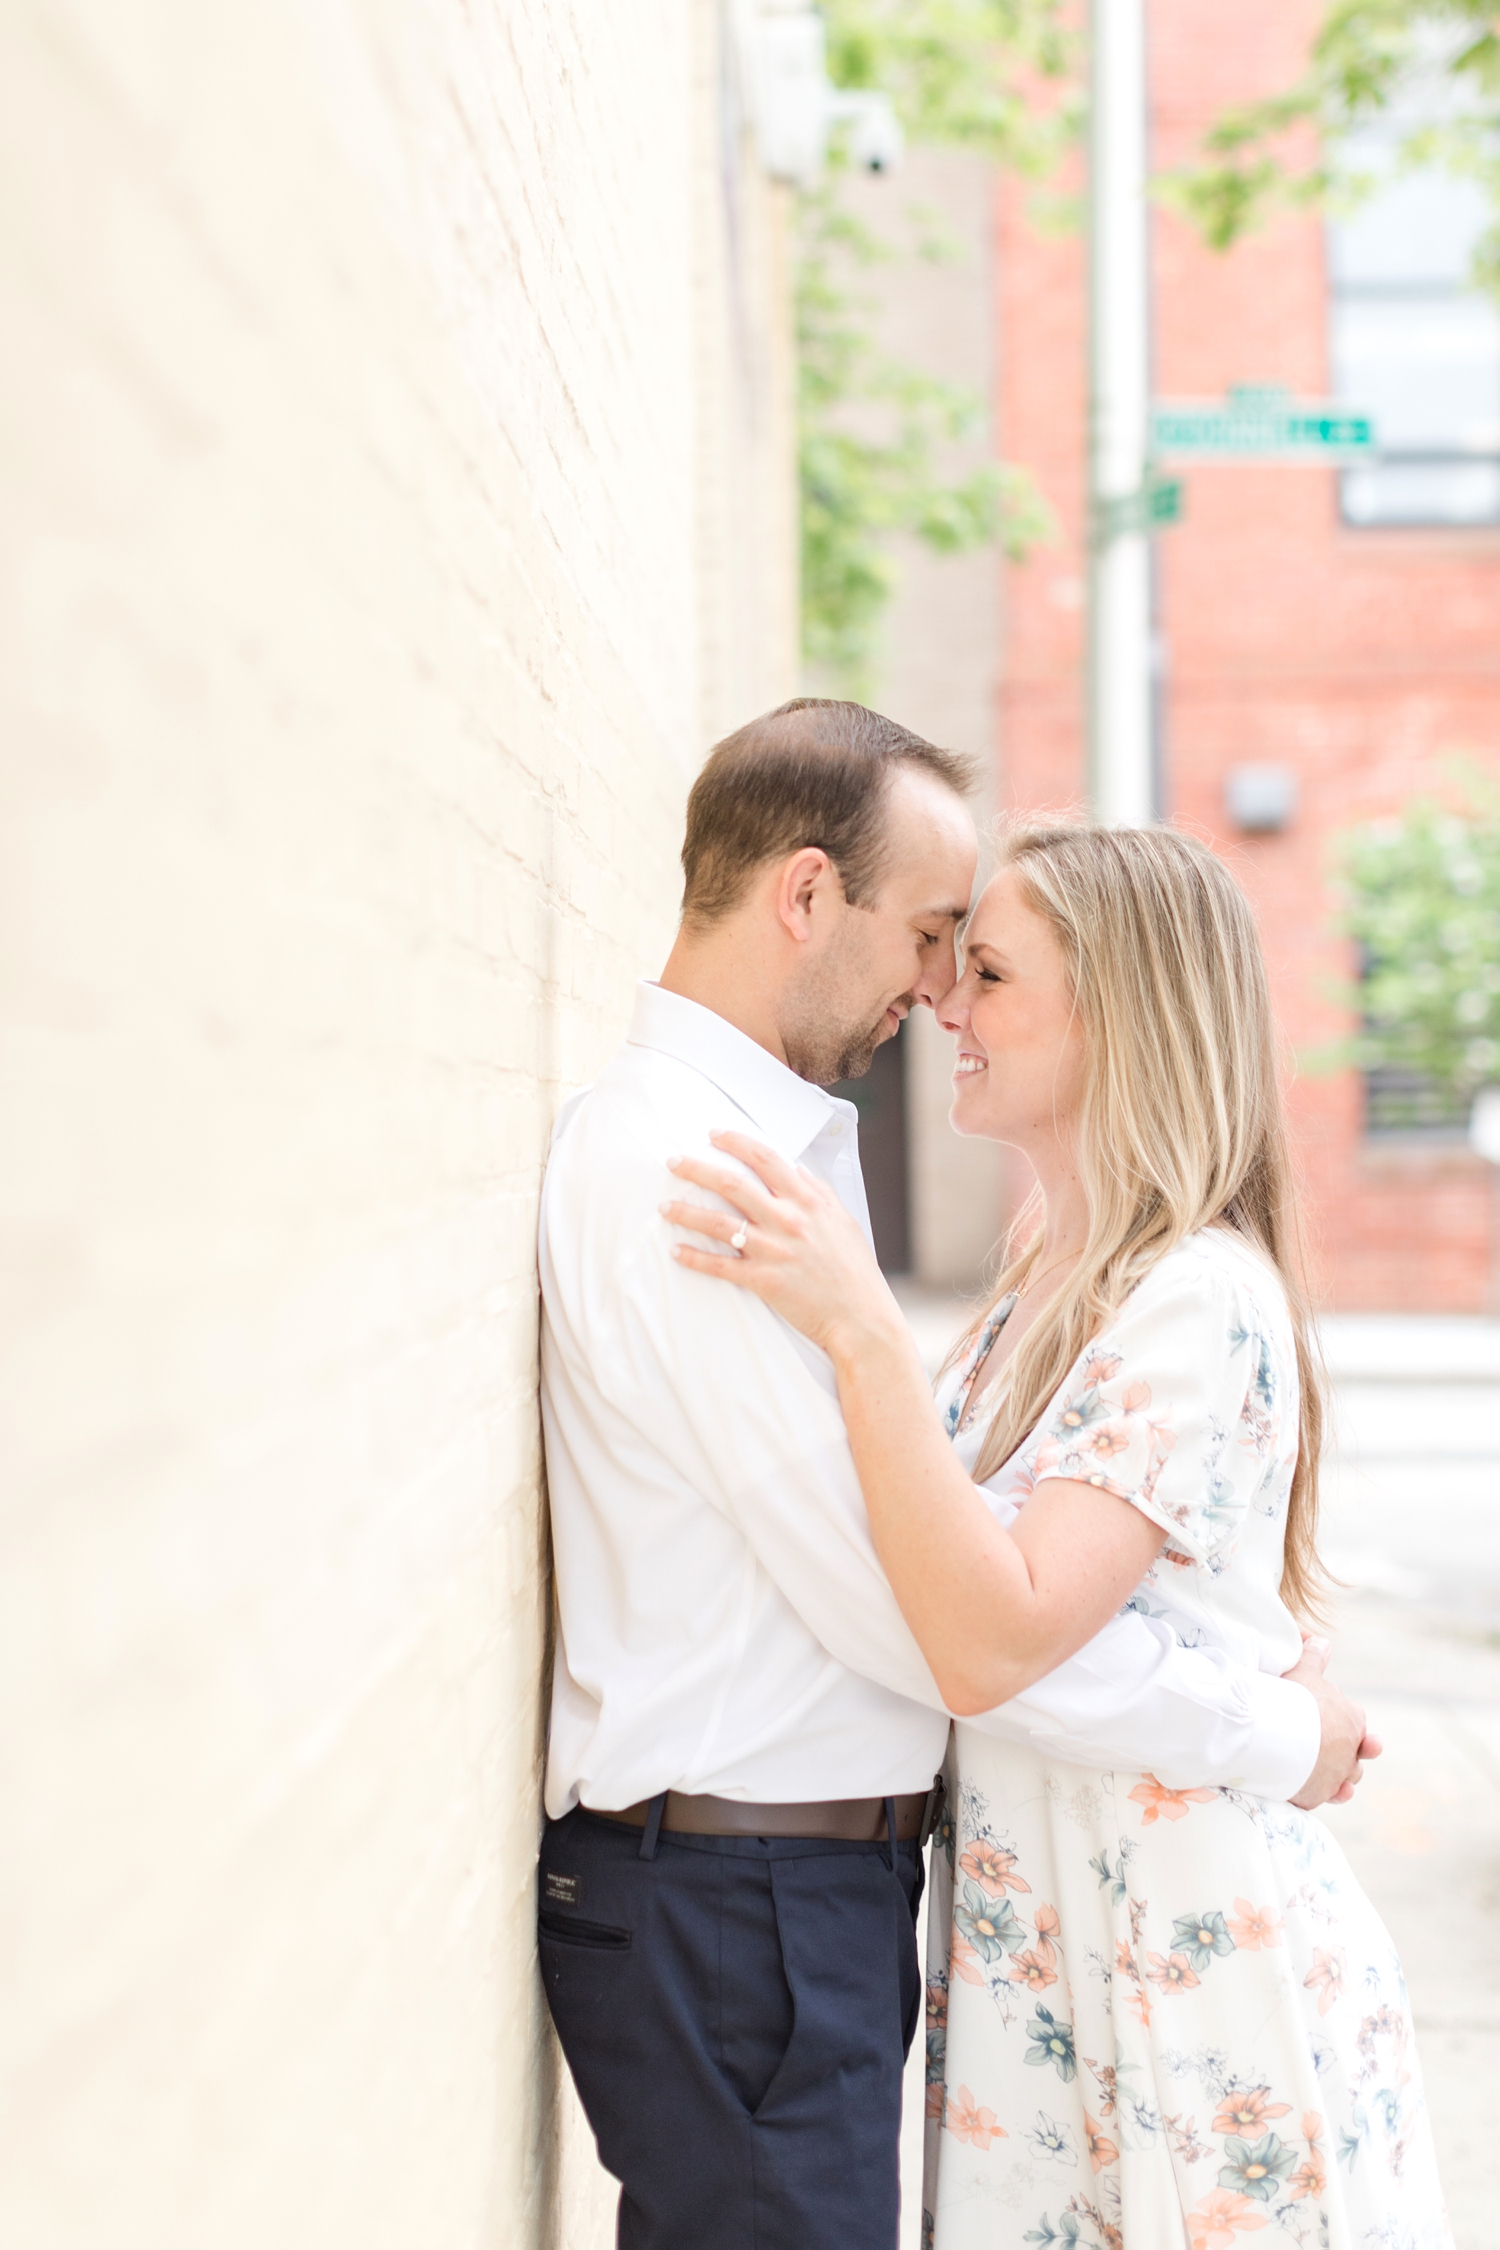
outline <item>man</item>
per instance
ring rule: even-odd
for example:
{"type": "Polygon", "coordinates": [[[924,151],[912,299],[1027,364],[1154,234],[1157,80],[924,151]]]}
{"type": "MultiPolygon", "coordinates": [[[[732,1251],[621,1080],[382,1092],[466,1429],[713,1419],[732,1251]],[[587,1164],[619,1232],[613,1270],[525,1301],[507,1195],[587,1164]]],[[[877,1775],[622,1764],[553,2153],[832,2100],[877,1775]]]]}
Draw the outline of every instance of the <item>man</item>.
{"type": "MultiPolygon", "coordinates": [[[[559,1120],[542,1204],[543,1399],[558,1585],[559,1627],[540,1882],[540,1943],[548,2000],[605,2164],[621,2181],[622,2250],[891,2250],[897,2237],[900,2078],[921,1995],[913,1926],[947,1714],[876,1561],[827,1361],[756,1300],[677,1267],[658,1204],[682,1192],[666,1163],[724,1125],[750,1131],[825,1180],[867,1225],[852,1108],[821,1089],[862,1071],[909,1010],[947,992],[977,859],[961,761],[857,705],[796,701],[718,745],[689,799],[682,929],[659,984],[641,987],[627,1047],[559,1120]]],[[[980,1722],[1096,1766],[1149,1767],[1170,1784],[1229,1784],[1307,1804],[1349,1786],[1363,1717],[1308,1669],[1300,1682],[1266,1679],[1177,1646],[1162,1627],[1129,1612],[1030,1692],[980,1722]]]]}

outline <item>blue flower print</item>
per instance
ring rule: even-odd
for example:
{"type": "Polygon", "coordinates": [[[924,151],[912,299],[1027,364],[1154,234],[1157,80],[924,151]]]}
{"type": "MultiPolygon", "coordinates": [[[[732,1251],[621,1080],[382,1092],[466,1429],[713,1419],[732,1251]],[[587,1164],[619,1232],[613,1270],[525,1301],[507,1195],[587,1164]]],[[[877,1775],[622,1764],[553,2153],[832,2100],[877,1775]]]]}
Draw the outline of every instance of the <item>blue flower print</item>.
{"type": "Polygon", "coordinates": [[[1179,1916],[1174,1922],[1172,1948],[1186,1954],[1195,1971],[1202,1971],[1215,1956],[1225,1956],[1236,1951],[1235,1941],[1229,1932],[1224,1914],[1218,1910],[1204,1914],[1179,1916]]]}
{"type": "Polygon", "coordinates": [[[1070,2082],[1077,2076],[1073,2026],[1057,2022],[1048,2008],[1039,2005],[1027,2031],[1028,2040],[1032,2042],[1024,2058],[1026,2064],[1035,2067],[1054,2067],[1064,2082],[1070,2082]]]}
{"type": "Polygon", "coordinates": [[[1015,1953],[1025,1944],[1027,1933],[1008,1898],[992,1900],[977,1883],[966,1881],[964,1885],[964,1903],[955,1907],[954,1922],[961,1934],[983,1961],[992,1962],[1006,1953],[1015,1953]]]}
{"type": "Polygon", "coordinates": [[[1231,2137],[1225,2142],[1225,2163],[1218,2176],[1218,2186],[1264,2201],[1269,2201],[1280,2182],[1295,2169],[1297,2158],[1295,2150],[1284,2146],[1275,2133],[1269,2132],[1253,2146],[1241,2138],[1231,2137]]]}

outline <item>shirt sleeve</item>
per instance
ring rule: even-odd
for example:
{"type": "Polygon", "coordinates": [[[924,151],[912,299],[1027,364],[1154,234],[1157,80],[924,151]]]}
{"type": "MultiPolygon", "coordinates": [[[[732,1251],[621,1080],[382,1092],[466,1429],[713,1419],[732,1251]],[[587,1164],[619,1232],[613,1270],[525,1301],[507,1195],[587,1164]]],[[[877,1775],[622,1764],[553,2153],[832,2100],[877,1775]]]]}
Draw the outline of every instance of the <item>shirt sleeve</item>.
{"type": "MultiPolygon", "coordinates": [[[[653,1442],[675,1452],[699,1490],[735,1523],[772,1581],[826,1651],[846,1667],[933,1709],[947,1708],[878,1561],[839,1405],[831,1363],[754,1297],[674,1265],[664,1230],[643,1244],[629,1297],[634,1313],[627,1330],[633,1367],[618,1379],[675,1405],[653,1423],[653,1442]]],[[[1064,1665],[999,1710],[969,1723],[1082,1765],[1153,1771],[1170,1785],[1232,1785],[1278,1800],[1300,1787],[1317,1760],[1317,1706],[1306,1690],[1266,1678],[1215,1653],[1180,1648],[1161,1622],[1125,1611],[1064,1665]]]]}
{"type": "Polygon", "coordinates": [[[1046,1756],[1109,1770],[1149,1771],[1169,1787],[1223,1786],[1278,1802],[1289,1799],[1309,1777],[1320,1753],[1321,1723],[1315,1698],[1301,1685],[1236,1664],[1220,1651],[1182,1648],[1164,1622],[1128,1610],[1114,1618],[1074,1656],[999,1709],[963,1723],[1004,1739],[1024,1741],[1046,1756]]]}
{"type": "Polygon", "coordinates": [[[1039,1444],[1029,1450],[1034,1481],[1068,1478],[1108,1491],[1133,1505],[1167,1533],[1167,1549],[1201,1564],[1229,1553],[1276,1449],[1281,1411],[1269,1353],[1244,1294],[1228,1278],[1195,1260],[1165,1264],[1134,1292],[1104,1334],[1090,1347],[1044,1418],[1039,1444]]]}

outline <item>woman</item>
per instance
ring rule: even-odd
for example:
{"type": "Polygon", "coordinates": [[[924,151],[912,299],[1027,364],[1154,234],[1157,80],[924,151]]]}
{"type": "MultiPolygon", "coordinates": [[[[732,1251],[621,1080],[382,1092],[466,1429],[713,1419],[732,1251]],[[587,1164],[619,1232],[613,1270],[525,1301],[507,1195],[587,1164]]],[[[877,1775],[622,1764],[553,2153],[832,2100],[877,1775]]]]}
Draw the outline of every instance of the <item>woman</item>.
{"type": "MultiPolygon", "coordinates": [[[[1180,1636],[1279,1674],[1294,1662],[1315,1603],[1320,1389],[1291,1257],[1292,1199],[1263,959],[1248,906],[1220,861],[1176,833],[1053,826],[1015,831],[969,925],[963,976],[937,1013],[958,1039],[953,1125],[1019,1148],[1039,1182],[1033,1226],[933,1402],[904,1322],[858,1231],[825,1189],[752,1142],[719,1137],[748,1171],[681,1161],[679,1175],[720,1193],[731,1209],[671,1204],[673,1221],[740,1252],[679,1247],[681,1262],[754,1291],[830,1353],[880,1559],[947,1704],[971,1715],[1009,1698],[1082,1645],[1124,1603],[1165,1619],[1180,1636]]],[[[1440,2250],[1449,2243],[1399,1962],[1328,1830],[1305,1814],[1226,1790],[1165,1787],[1153,1773],[1093,1773],[990,1738],[958,1723],[953,1817],[936,1866],[930,1967],[927,2237],[945,2250],[1075,2245],[1088,2250],[1228,2250],[1252,2234],[1258,2250],[1440,2250]]]]}

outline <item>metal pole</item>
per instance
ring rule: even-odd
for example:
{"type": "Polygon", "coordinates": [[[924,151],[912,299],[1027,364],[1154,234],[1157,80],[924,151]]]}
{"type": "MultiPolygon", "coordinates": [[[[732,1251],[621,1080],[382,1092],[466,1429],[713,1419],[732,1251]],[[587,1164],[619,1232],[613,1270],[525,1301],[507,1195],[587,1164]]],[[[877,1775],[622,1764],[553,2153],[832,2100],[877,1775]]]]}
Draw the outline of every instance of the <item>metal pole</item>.
{"type": "Polygon", "coordinates": [[[1089,478],[1090,525],[1088,730],[1091,801],[1097,817],[1116,825],[1142,825],[1155,817],[1153,774],[1150,551],[1140,501],[1146,471],[1149,400],[1149,320],[1146,189],[1146,94],[1144,0],[1092,0],[1089,196],[1090,389],[1089,478]]]}

